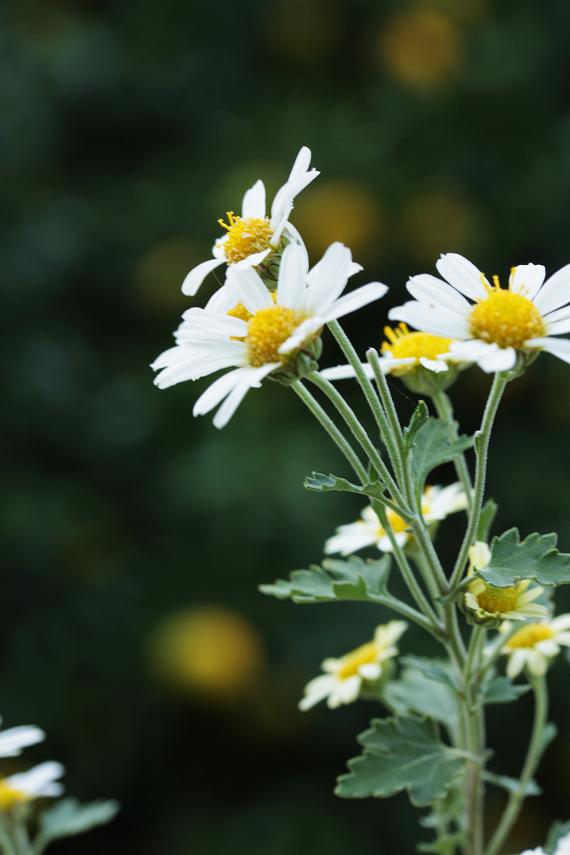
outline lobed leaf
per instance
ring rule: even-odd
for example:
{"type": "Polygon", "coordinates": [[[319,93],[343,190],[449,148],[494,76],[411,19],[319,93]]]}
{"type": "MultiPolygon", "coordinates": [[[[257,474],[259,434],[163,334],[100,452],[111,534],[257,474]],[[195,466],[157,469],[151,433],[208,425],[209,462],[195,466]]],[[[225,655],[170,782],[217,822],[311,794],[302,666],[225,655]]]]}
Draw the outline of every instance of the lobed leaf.
{"type": "Polygon", "coordinates": [[[521,541],[518,529],[512,528],[492,540],[491,547],[492,555],[490,565],[478,574],[486,581],[497,587],[509,587],[524,579],[535,580],[542,585],[551,586],[570,584],[570,554],[560,553],[556,548],[557,536],[553,534],[541,535],[533,533],[521,541]]]}
{"type": "Polygon", "coordinates": [[[337,559],[326,559],[321,566],[313,565],[307,569],[294,571],[288,580],[277,580],[274,584],[260,585],[260,592],[271,595],[283,600],[288,599],[300,604],[323,602],[330,602],[346,600],[361,600],[386,604],[386,600],[392,599],[387,587],[391,561],[388,555],[374,561],[365,561],[356,556],[351,556],[345,560],[337,559]]]}
{"type": "Polygon", "coordinates": [[[84,833],[95,827],[108,823],[115,817],[119,809],[117,801],[97,801],[86,804],[80,804],[76,798],[65,798],[43,812],[40,817],[37,850],[41,852],[50,843],[55,840],[84,833]]]}
{"type": "Polygon", "coordinates": [[[418,493],[423,490],[427,477],[431,471],[441,464],[451,461],[473,445],[473,438],[466,436],[456,436],[457,424],[445,422],[441,420],[429,417],[416,432],[411,449],[412,470],[418,493]]]}
{"type": "Polygon", "coordinates": [[[530,686],[525,684],[515,684],[507,676],[497,676],[487,681],[483,687],[483,702],[487,705],[493,704],[508,703],[515,701],[530,690],[530,686]]]}
{"type": "Polygon", "coordinates": [[[342,798],[388,797],[405,790],[416,807],[428,806],[436,800],[444,798],[461,773],[464,762],[453,750],[440,741],[434,724],[428,720],[412,717],[400,717],[373,721],[371,728],[358,738],[364,749],[363,754],[349,762],[349,773],[339,778],[335,793],[342,798]]]}

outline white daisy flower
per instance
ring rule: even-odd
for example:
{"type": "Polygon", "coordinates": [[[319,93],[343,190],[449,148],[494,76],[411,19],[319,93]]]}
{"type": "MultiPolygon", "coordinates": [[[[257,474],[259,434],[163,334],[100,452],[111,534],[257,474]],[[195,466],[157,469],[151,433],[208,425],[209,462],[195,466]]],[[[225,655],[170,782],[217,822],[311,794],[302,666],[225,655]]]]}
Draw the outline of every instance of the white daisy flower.
{"type": "Polygon", "coordinates": [[[193,415],[204,415],[220,405],[213,424],[220,428],[227,423],[250,388],[258,387],[269,374],[291,368],[299,352],[316,340],[325,324],[382,297],[388,288],[375,281],[341,297],[354,268],[350,250],[339,243],[333,243],[321,259],[309,272],[307,253],[303,245],[289,244],[283,252],[276,291],[272,293],[253,269],[239,269],[234,266],[229,272],[227,285],[216,294],[206,309],[190,308],[183,316],[184,320],[175,335],[177,345],[161,354],[151,367],[160,372],[155,379],[156,386],[164,388],[186,380],[195,380],[225,368],[233,369],[216,380],[196,402],[193,415]]]}
{"type": "Polygon", "coordinates": [[[15,806],[29,802],[37,798],[56,797],[62,794],[64,790],[62,785],[58,780],[64,773],[64,768],[60,763],[49,761],[38,765],[25,772],[12,775],[5,778],[0,778],[0,810],[8,810],[15,806]]]}
{"type": "Polygon", "coordinates": [[[543,265],[523,264],[512,268],[508,289],[501,288],[497,277],[490,283],[482,272],[468,260],[457,254],[452,253],[441,256],[436,266],[443,279],[426,274],[410,277],[406,287],[415,299],[391,310],[389,318],[406,322],[419,329],[458,340],[450,344],[450,351],[468,361],[475,362],[486,372],[509,371],[515,366],[517,351],[532,355],[544,350],[570,363],[570,340],[556,337],[570,331],[570,265],[566,265],[545,282],[545,269],[543,265]]]}
{"type": "MultiPolygon", "coordinates": [[[[570,855],[570,834],[563,837],[558,843],[554,855],[570,855]]],[[[540,847],[532,850],[526,850],[520,855],[546,855],[545,851],[540,847]]]]}
{"type": "MultiPolygon", "coordinates": [[[[387,326],[383,330],[386,338],[380,348],[382,355],[379,360],[383,373],[401,377],[421,367],[435,373],[447,372],[451,366],[469,363],[462,356],[451,351],[453,339],[424,332],[410,331],[406,324],[401,323],[395,328],[387,326]]],[[[356,375],[351,365],[341,365],[322,370],[320,374],[330,380],[348,379],[356,375]]],[[[372,367],[367,363],[362,366],[368,377],[373,378],[372,367]]]]}
{"type": "MultiPolygon", "coordinates": [[[[387,533],[372,507],[368,506],[362,511],[361,517],[358,521],[340,526],[335,534],[325,542],[325,554],[339,553],[344,556],[352,554],[366,547],[374,546],[383,552],[392,552],[392,545],[387,533]]],[[[445,487],[434,486],[425,488],[422,499],[422,512],[425,522],[429,524],[445,519],[449,514],[465,509],[467,505],[467,498],[461,484],[457,482],[445,487]]],[[[412,536],[405,521],[391,508],[386,508],[386,515],[396,543],[400,546],[405,546],[412,536]]]]}
{"type": "MultiPolygon", "coordinates": [[[[524,625],[507,640],[502,652],[509,657],[507,672],[508,676],[512,679],[516,678],[525,668],[534,676],[543,676],[548,668],[549,660],[555,658],[560,652],[561,646],[570,647],[570,613],[558,617],[524,625]]],[[[500,628],[501,634],[509,634],[513,625],[507,621],[500,628]]]]}
{"type": "MultiPolygon", "coordinates": [[[[464,605],[467,611],[473,615],[476,621],[483,623],[500,620],[525,620],[531,618],[545,618],[549,612],[546,607],[534,602],[545,591],[542,587],[532,585],[531,580],[523,580],[513,586],[507,587],[495,587],[485,582],[479,578],[475,578],[469,585],[464,596],[464,605]]],[[[477,542],[470,550],[469,556],[470,560],[469,574],[473,574],[475,570],[482,571],[491,563],[491,552],[487,544],[482,542],[477,542]]]]}
{"type": "Polygon", "coordinates": [[[309,682],[305,688],[305,694],[299,705],[299,710],[306,711],[327,697],[327,706],[332,709],[355,701],[361,692],[363,681],[377,681],[383,672],[383,663],[399,654],[396,644],[407,628],[406,622],[393,620],[376,628],[373,640],[337,659],[329,658],[322,663],[323,674],[309,682]]]}
{"type": "Polygon", "coordinates": [[[18,726],[0,732],[0,758],[13,757],[20,755],[23,748],[29,747],[42,741],[45,739],[45,734],[40,728],[33,726],[18,726]]]}
{"type": "Polygon", "coordinates": [[[259,179],[243,196],[241,216],[235,216],[233,212],[227,212],[228,223],[219,220],[220,225],[226,230],[226,235],[215,242],[212,251],[214,258],[198,265],[189,272],[182,285],[183,294],[194,296],[207,275],[221,265],[227,264],[241,269],[255,267],[280,248],[284,240],[301,242],[299,234],[288,221],[296,196],[320,174],[316,169],[310,169],[311,150],[302,146],[297,156],[288,179],[275,195],[269,218],[266,211],[266,193],[264,183],[259,179]]]}

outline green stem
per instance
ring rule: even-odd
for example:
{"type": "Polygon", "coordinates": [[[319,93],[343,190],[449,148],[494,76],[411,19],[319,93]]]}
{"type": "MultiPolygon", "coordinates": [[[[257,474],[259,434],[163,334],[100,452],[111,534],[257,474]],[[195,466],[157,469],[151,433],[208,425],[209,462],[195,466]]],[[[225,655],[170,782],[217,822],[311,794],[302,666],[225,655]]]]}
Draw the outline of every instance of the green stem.
{"type": "MultiPolygon", "coordinates": [[[[439,418],[449,424],[453,432],[454,438],[458,437],[457,426],[454,417],[453,408],[450,400],[444,390],[439,390],[432,393],[432,400],[439,418]]],[[[473,487],[470,472],[466,462],[465,455],[462,453],[453,460],[457,475],[462,485],[466,495],[468,503],[468,511],[472,510],[471,509],[473,497],[472,495],[473,487]]]]}
{"type": "Polygon", "coordinates": [[[480,518],[484,497],[489,444],[496,413],[509,379],[509,375],[504,373],[497,373],[494,378],[481,423],[481,427],[476,437],[475,445],[476,449],[476,465],[474,489],[472,506],[466,531],[450,582],[450,588],[454,588],[460,580],[465,569],[470,548],[476,536],[480,518]]]}
{"type": "Polygon", "coordinates": [[[371,441],[368,435],[353,411],[331,382],[316,373],[308,374],[307,379],[315,385],[325,394],[341,416],[357,441],[366,454],[381,480],[388,488],[392,496],[400,505],[405,506],[402,494],[377,449],[371,441]]]}
{"type": "Polygon", "coordinates": [[[4,818],[0,818],[0,846],[4,855],[18,855],[16,847],[6,827],[4,818]]]}
{"type": "Polygon", "coordinates": [[[356,378],[359,384],[376,422],[381,437],[387,448],[391,461],[399,475],[398,469],[400,458],[398,453],[397,438],[393,433],[389,422],[372,383],[365,371],[361,361],[354,347],[338,321],[334,320],[328,323],[328,327],[348,361],[354,370],[356,378]]]}
{"type": "Polygon", "coordinates": [[[290,385],[293,390],[304,403],[333,441],[348,461],[363,484],[368,481],[368,473],[358,456],[350,444],[336,425],[326,412],[300,380],[298,380],[290,385]]]}
{"type": "Polygon", "coordinates": [[[541,677],[535,677],[531,681],[535,697],[535,710],[534,721],[529,745],[524,765],[522,770],[518,789],[510,795],[506,808],[486,851],[486,855],[498,855],[507,839],[518,817],[526,796],[526,791],[540,761],[543,748],[543,735],[548,713],[548,697],[545,678],[541,677]]]}
{"type": "Polygon", "coordinates": [[[366,353],[367,359],[373,371],[374,377],[384,411],[388,421],[389,429],[394,441],[394,451],[396,458],[394,462],[399,470],[400,482],[405,481],[405,454],[403,434],[400,422],[394,402],[377,352],[374,348],[370,348],[366,353]]]}
{"type": "Polygon", "coordinates": [[[378,517],[390,541],[396,562],[410,593],[421,611],[427,617],[435,631],[436,637],[441,638],[441,632],[442,628],[433,609],[419,585],[402,547],[398,543],[387,517],[385,509],[380,501],[373,501],[372,506],[378,517]]]}
{"type": "Polygon", "coordinates": [[[482,855],[484,844],[484,789],[482,776],[484,769],[484,709],[478,697],[478,688],[475,684],[474,677],[480,666],[486,634],[484,627],[476,626],[472,633],[464,669],[463,692],[462,702],[465,707],[467,730],[466,748],[475,759],[467,765],[465,785],[466,829],[466,855],[482,855]]]}

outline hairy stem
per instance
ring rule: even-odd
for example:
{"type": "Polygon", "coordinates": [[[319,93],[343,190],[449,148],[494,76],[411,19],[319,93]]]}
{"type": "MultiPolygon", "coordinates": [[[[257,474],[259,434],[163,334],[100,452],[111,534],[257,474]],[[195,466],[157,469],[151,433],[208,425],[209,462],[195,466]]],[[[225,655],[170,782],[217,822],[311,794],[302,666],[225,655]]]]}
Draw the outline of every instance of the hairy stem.
{"type": "Polygon", "coordinates": [[[465,707],[467,730],[466,748],[474,758],[472,762],[468,761],[465,782],[466,834],[466,855],[482,855],[484,844],[484,791],[482,774],[484,766],[484,710],[478,695],[478,689],[474,677],[480,666],[486,634],[484,627],[475,626],[472,633],[464,669],[463,697],[462,701],[465,707]]]}
{"type": "Polygon", "coordinates": [[[489,445],[491,433],[498,407],[510,377],[504,373],[497,373],[494,378],[492,386],[488,397],[479,432],[476,437],[476,466],[473,499],[467,527],[460,551],[450,581],[450,588],[455,587],[461,579],[467,562],[469,551],[477,532],[484,498],[489,445]]]}
{"type": "Polygon", "coordinates": [[[520,777],[518,789],[510,795],[506,808],[486,851],[486,855],[498,855],[507,839],[518,817],[526,796],[527,787],[533,776],[540,761],[543,748],[543,736],[548,714],[548,697],[545,678],[541,677],[536,677],[531,680],[535,698],[535,713],[531,737],[525,761],[520,777]]]}

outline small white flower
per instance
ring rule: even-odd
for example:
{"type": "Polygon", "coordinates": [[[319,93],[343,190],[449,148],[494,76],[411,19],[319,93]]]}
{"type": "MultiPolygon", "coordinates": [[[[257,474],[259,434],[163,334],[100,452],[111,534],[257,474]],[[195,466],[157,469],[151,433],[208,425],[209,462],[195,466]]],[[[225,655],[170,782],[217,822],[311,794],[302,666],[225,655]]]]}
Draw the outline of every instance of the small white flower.
{"type": "Polygon", "coordinates": [[[11,757],[17,756],[21,754],[22,749],[38,743],[44,740],[45,734],[40,728],[33,726],[18,726],[0,732],[0,758],[11,757]]]}
{"type": "MultiPolygon", "coordinates": [[[[397,328],[385,327],[384,332],[386,339],[381,346],[380,366],[384,373],[396,376],[403,376],[420,368],[436,373],[448,372],[450,365],[470,364],[468,360],[450,350],[454,339],[435,335],[426,332],[410,331],[406,324],[401,323],[397,328]]],[[[319,372],[329,380],[349,379],[356,375],[351,365],[339,365],[319,372]]],[[[374,373],[369,363],[364,363],[362,368],[371,379],[374,373]]]]}
{"type": "MultiPolygon", "coordinates": [[[[392,552],[392,545],[387,533],[372,507],[368,506],[362,512],[361,517],[358,521],[340,526],[336,534],[326,541],[324,551],[328,554],[339,553],[346,556],[366,547],[375,546],[382,552],[392,552]]],[[[427,524],[442,520],[450,514],[465,509],[467,505],[467,498],[461,485],[457,482],[445,487],[434,486],[425,488],[422,499],[422,511],[424,519],[427,524]]],[[[410,540],[411,536],[407,523],[392,509],[386,508],[387,518],[397,544],[403,546],[410,540]]]]}
{"type": "MultiPolygon", "coordinates": [[[[560,652],[561,646],[570,647],[570,613],[550,619],[546,619],[539,622],[526,624],[507,640],[502,651],[509,657],[507,669],[508,676],[513,680],[526,668],[532,676],[543,676],[546,672],[550,660],[556,657],[560,652]]],[[[510,622],[505,622],[500,629],[500,633],[507,634],[512,628],[510,622]]]]}
{"type": "Polygon", "coordinates": [[[570,833],[562,838],[558,843],[557,848],[554,855],[570,855],[570,833]]]}
{"type": "Polygon", "coordinates": [[[299,704],[299,709],[306,711],[327,697],[327,706],[332,709],[344,704],[349,704],[358,698],[364,681],[377,681],[382,674],[383,663],[399,654],[396,644],[407,628],[406,622],[393,620],[376,628],[373,640],[359,647],[338,659],[329,658],[324,661],[321,667],[325,673],[309,682],[305,688],[305,695],[299,704]]]}
{"type": "Polygon", "coordinates": [[[450,351],[468,361],[477,363],[485,372],[507,371],[515,366],[517,351],[531,354],[544,350],[570,363],[570,340],[556,337],[570,331],[570,265],[566,265],[545,282],[545,269],[543,265],[525,264],[512,268],[508,289],[501,288],[496,276],[492,285],[478,268],[462,256],[451,253],[441,256],[436,266],[443,279],[426,274],[411,277],[406,286],[415,299],[391,310],[388,317],[406,322],[419,329],[458,340],[450,344],[450,351]]]}
{"type": "Polygon", "coordinates": [[[338,242],[328,248],[321,260],[309,271],[307,251],[301,244],[289,244],[282,254],[276,292],[270,292],[254,269],[239,269],[234,266],[228,274],[227,284],[216,293],[206,308],[192,308],[183,314],[184,319],[175,335],[177,345],[161,354],[151,367],[160,372],[155,379],[156,386],[165,388],[186,380],[195,380],[225,368],[233,369],[216,380],[196,402],[193,415],[204,415],[220,405],[213,424],[220,428],[227,423],[250,388],[259,387],[265,377],[292,364],[298,352],[318,338],[324,325],[382,297],[388,288],[375,281],[341,297],[349,278],[355,271],[350,250],[338,242]]]}
{"type": "Polygon", "coordinates": [[[56,797],[62,794],[64,790],[58,779],[64,774],[64,768],[60,763],[49,761],[38,765],[25,772],[12,775],[5,778],[0,778],[0,810],[8,810],[16,805],[26,803],[37,798],[56,797]]]}
{"type": "MultiPolygon", "coordinates": [[[[542,618],[547,616],[548,612],[547,608],[534,602],[545,590],[539,586],[531,586],[531,580],[523,580],[513,586],[507,587],[496,587],[485,582],[479,578],[470,583],[464,596],[464,606],[475,618],[479,622],[483,623],[500,620],[525,620],[531,618],[542,618]]],[[[470,563],[469,573],[473,574],[475,570],[480,571],[485,570],[491,560],[491,552],[487,544],[482,542],[476,542],[471,548],[469,553],[470,563]]]]}
{"type": "Polygon", "coordinates": [[[287,241],[301,241],[299,234],[288,221],[296,196],[320,174],[316,169],[309,169],[311,157],[310,148],[301,147],[286,183],[276,192],[269,218],[266,213],[266,193],[264,183],[259,179],[243,196],[241,217],[228,212],[228,223],[220,222],[227,232],[225,236],[216,241],[212,250],[214,258],[198,265],[189,272],[182,285],[183,293],[193,297],[208,274],[223,264],[234,265],[242,269],[257,266],[279,248],[285,235],[287,241]]]}

